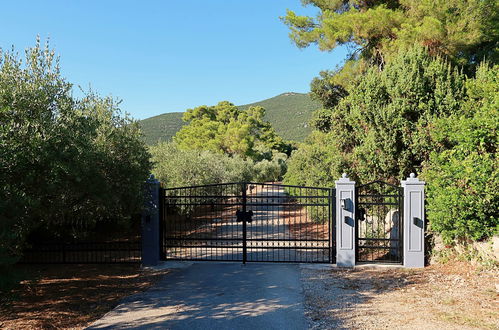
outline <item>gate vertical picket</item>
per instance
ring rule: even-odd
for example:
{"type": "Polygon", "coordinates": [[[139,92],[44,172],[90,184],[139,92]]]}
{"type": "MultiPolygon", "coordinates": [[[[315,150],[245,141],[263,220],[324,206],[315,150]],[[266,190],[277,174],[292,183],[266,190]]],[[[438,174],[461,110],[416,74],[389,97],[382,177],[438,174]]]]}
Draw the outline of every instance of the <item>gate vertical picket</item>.
{"type": "Polygon", "coordinates": [[[402,263],[403,225],[402,203],[403,197],[401,188],[395,185],[378,180],[362,185],[356,187],[356,206],[357,210],[356,215],[356,262],[381,263],[402,263]]]}
{"type": "MultiPolygon", "coordinates": [[[[247,260],[247,219],[243,217],[242,221],[243,249],[243,264],[245,264],[247,260]]],[[[245,182],[241,184],[242,190],[242,211],[244,215],[246,214],[247,202],[246,188],[247,189],[245,182]]]]}
{"type": "Polygon", "coordinates": [[[163,189],[161,221],[162,225],[161,258],[165,260],[217,260],[251,262],[311,262],[316,263],[335,262],[335,237],[332,233],[334,226],[331,222],[334,217],[332,210],[334,206],[334,189],[327,188],[284,185],[277,183],[244,183],[227,183],[163,189]],[[183,193],[188,190],[188,194],[183,193]]]}

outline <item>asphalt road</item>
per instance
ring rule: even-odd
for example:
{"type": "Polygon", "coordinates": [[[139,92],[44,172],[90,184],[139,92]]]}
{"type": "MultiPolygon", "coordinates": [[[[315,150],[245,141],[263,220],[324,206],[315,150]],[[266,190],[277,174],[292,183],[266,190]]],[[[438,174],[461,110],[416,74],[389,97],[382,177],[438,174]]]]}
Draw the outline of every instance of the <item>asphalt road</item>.
{"type": "Polygon", "coordinates": [[[201,262],[203,263],[185,263],[178,269],[174,269],[152,288],[140,294],[129,297],[113,310],[91,325],[90,329],[114,329],[118,328],[149,329],[232,329],[307,329],[307,322],[304,314],[302,290],[299,265],[293,264],[254,264],[201,262]]]}

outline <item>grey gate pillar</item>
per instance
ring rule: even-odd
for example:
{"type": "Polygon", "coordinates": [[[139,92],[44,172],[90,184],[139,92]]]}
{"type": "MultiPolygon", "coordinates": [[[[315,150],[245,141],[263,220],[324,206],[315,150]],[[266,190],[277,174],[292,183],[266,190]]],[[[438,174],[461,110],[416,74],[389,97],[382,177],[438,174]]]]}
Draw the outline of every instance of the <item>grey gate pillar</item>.
{"type": "Polygon", "coordinates": [[[145,203],[142,215],[141,225],[142,229],[142,266],[152,266],[157,265],[160,259],[160,239],[159,232],[160,228],[159,197],[160,184],[152,174],[146,182],[145,193],[145,203]]]}
{"type": "Polygon", "coordinates": [[[424,188],[425,182],[418,179],[413,172],[408,179],[401,182],[404,198],[403,208],[403,263],[404,267],[410,267],[417,268],[424,267],[424,248],[425,244],[424,237],[425,217],[424,204],[425,197],[424,188]]]}
{"type": "Polygon", "coordinates": [[[350,180],[345,173],[344,173],[340,179],[335,182],[336,184],[336,262],[338,267],[354,267],[356,262],[355,221],[355,182],[350,180]]]}

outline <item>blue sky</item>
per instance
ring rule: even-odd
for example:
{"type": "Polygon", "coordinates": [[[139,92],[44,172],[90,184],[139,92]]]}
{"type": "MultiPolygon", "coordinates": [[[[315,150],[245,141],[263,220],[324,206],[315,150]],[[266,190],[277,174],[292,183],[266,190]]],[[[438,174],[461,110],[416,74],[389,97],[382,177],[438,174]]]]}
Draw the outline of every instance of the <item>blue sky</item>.
{"type": "Polygon", "coordinates": [[[0,47],[6,49],[14,45],[19,52],[34,44],[38,34],[44,40],[49,36],[51,45],[60,56],[63,75],[71,82],[84,88],[90,86],[101,94],[114,96],[123,100],[122,109],[141,119],[167,112],[180,111],[204,104],[211,105],[225,99],[237,104],[245,104],[261,100],[285,92],[308,92],[310,80],[322,70],[335,68],[346,56],[346,49],[338,49],[332,52],[320,52],[314,46],[300,50],[288,39],[288,29],[279,19],[289,8],[304,14],[313,15],[317,12],[313,7],[302,7],[299,0],[244,0],[94,1],[29,1],[15,0],[2,3],[2,18],[0,22],[0,47]]]}

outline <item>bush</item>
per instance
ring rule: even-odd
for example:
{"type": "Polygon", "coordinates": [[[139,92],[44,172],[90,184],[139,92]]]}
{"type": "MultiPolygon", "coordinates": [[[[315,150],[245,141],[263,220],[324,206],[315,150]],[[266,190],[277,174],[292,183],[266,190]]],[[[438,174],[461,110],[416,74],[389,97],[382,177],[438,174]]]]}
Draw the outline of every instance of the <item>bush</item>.
{"type": "Polygon", "coordinates": [[[331,109],[323,109],[315,119],[316,128],[305,143],[291,156],[284,182],[290,184],[332,187],[343,171],[359,182],[367,182],[376,179],[395,182],[413,172],[422,172],[420,176],[427,181],[428,202],[427,206],[430,228],[442,236],[446,242],[484,239],[498,232],[499,188],[499,169],[497,159],[497,136],[499,129],[499,89],[498,66],[490,67],[484,64],[479,67],[475,78],[468,78],[440,58],[433,58],[420,50],[413,50],[402,54],[386,64],[383,71],[372,67],[348,90],[349,94],[331,109]]]}
{"type": "Polygon", "coordinates": [[[302,144],[297,150],[292,153],[287,163],[287,171],[284,177],[285,184],[293,185],[319,187],[334,187],[334,183],[338,178],[337,173],[342,173],[348,166],[348,162],[344,159],[340,153],[333,151],[337,150],[334,146],[335,141],[333,135],[314,130],[307,139],[306,143],[302,144]]]}
{"type": "Polygon", "coordinates": [[[419,172],[424,161],[428,159],[433,146],[429,133],[436,118],[448,116],[460,112],[460,103],[464,98],[464,75],[454,69],[443,59],[430,57],[423,49],[414,49],[397,56],[387,63],[381,72],[377,66],[371,67],[349,87],[347,96],[343,98],[332,109],[322,109],[313,119],[315,130],[300,150],[292,155],[285,181],[291,183],[326,186],[331,187],[342,172],[346,172],[354,179],[360,182],[366,182],[378,179],[394,182],[412,172],[419,172]]]}
{"type": "Polygon", "coordinates": [[[28,237],[34,230],[44,228],[56,237],[74,238],[82,236],[99,222],[112,219],[118,222],[126,222],[132,214],[140,211],[143,185],[150,169],[149,156],[136,123],[127,116],[120,113],[118,103],[110,98],[103,98],[90,91],[82,100],[72,97],[72,85],[61,76],[57,60],[48,45],[43,49],[38,41],[36,46],[28,50],[24,62],[13,51],[0,54],[0,176],[0,263],[12,263],[19,257],[28,237]]]}
{"type": "Polygon", "coordinates": [[[428,182],[427,191],[428,199],[427,206],[431,229],[441,234],[447,244],[456,239],[462,241],[483,239],[497,233],[499,228],[499,167],[497,161],[497,150],[499,126],[499,66],[489,67],[483,63],[478,69],[475,79],[470,79],[467,83],[468,100],[463,107],[463,113],[445,118],[436,121],[433,136],[437,146],[425,167],[423,176],[428,182]]]}
{"type": "Polygon", "coordinates": [[[271,182],[278,181],[281,174],[281,168],[280,164],[276,161],[263,160],[255,164],[254,168],[255,172],[255,178],[256,182],[271,182]]]}
{"type": "Polygon", "coordinates": [[[286,163],[287,155],[283,153],[273,152],[268,153],[271,160],[264,159],[256,163],[251,160],[245,160],[236,155],[232,156],[208,151],[186,150],[181,150],[175,142],[164,142],[150,147],[154,165],[153,174],[168,187],[177,187],[223,183],[256,181],[261,182],[277,181],[281,179],[286,170],[286,163]]]}
{"type": "Polygon", "coordinates": [[[169,142],[164,142],[150,148],[154,165],[153,174],[168,187],[176,187],[233,182],[251,181],[253,174],[253,162],[249,160],[244,160],[238,156],[230,157],[227,155],[214,153],[209,151],[185,150],[180,150],[175,143],[169,142]]]}
{"type": "Polygon", "coordinates": [[[283,177],[287,170],[287,160],[288,158],[287,154],[279,152],[274,150],[269,152],[268,159],[263,159],[255,163],[254,168],[254,178],[251,180],[258,182],[274,182],[282,180],[283,177]]]}

